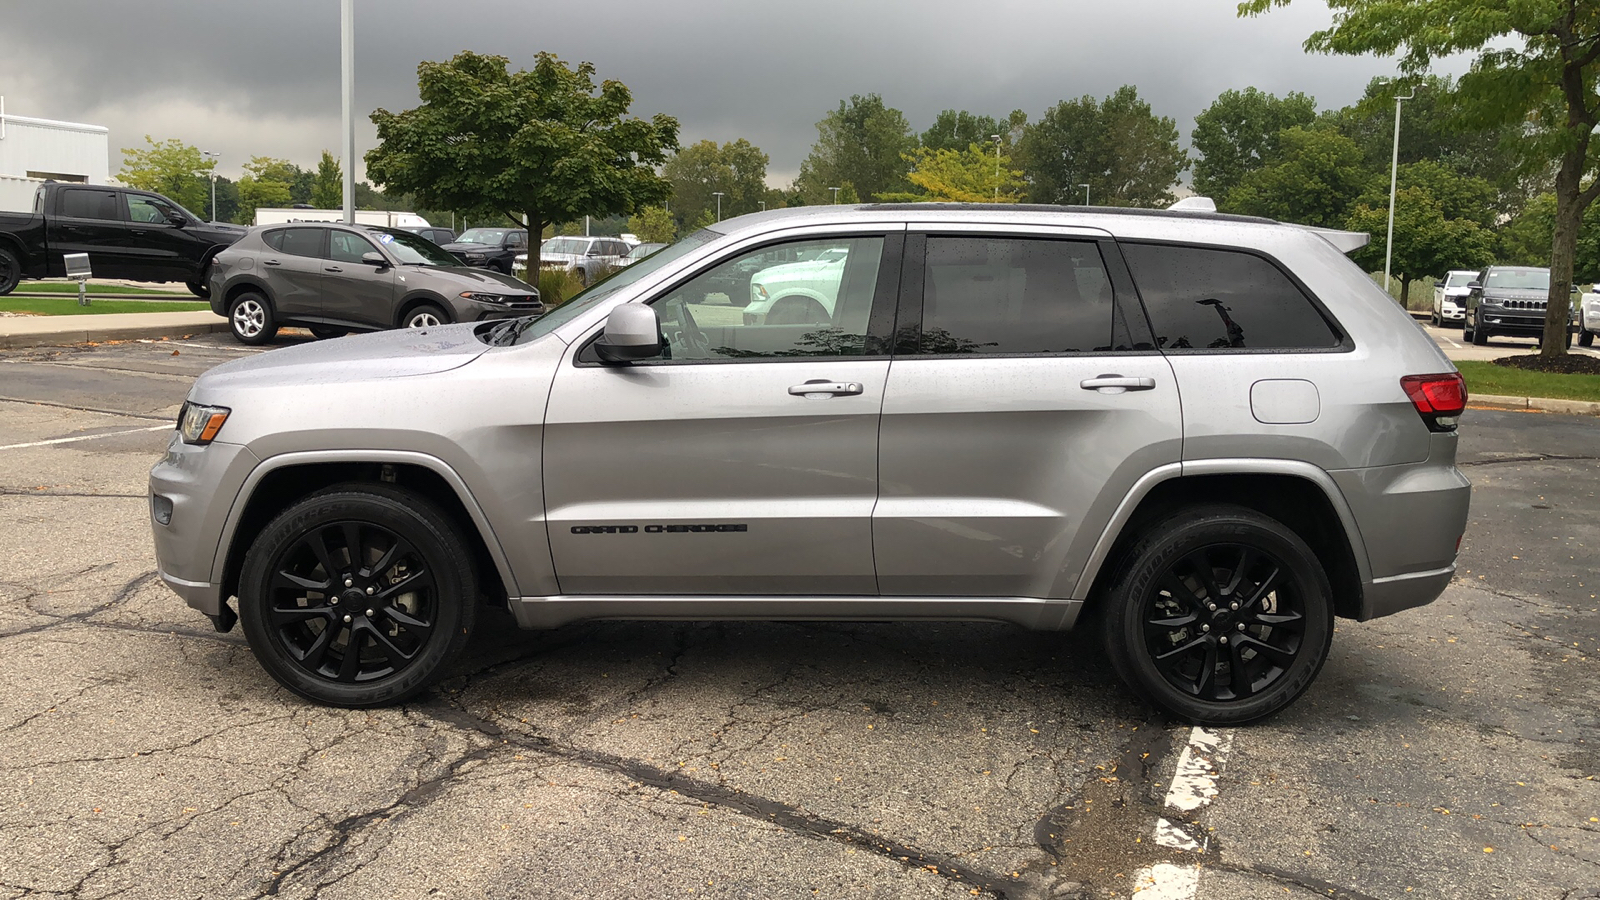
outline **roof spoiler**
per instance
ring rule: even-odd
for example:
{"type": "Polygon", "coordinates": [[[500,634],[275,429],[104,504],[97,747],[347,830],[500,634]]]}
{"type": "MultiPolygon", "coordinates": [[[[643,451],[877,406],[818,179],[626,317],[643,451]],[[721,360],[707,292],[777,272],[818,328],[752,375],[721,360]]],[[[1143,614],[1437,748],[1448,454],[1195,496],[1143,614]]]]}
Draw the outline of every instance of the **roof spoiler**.
{"type": "Polygon", "coordinates": [[[1306,226],[1302,226],[1307,230],[1322,237],[1343,253],[1349,254],[1367,245],[1371,239],[1370,234],[1363,232],[1357,232],[1306,226]]]}

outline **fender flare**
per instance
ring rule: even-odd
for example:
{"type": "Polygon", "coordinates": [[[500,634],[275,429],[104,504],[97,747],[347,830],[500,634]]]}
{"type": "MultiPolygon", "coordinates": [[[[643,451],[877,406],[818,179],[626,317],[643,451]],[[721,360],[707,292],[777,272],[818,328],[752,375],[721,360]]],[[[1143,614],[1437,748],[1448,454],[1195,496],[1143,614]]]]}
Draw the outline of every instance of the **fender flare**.
{"type": "Polygon", "coordinates": [[[425,290],[418,290],[403,297],[396,307],[397,313],[391,326],[397,328],[403,327],[404,320],[413,307],[424,303],[436,306],[442,309],[447,315],[451,315],[453,311],[449,303],[436,293],[425,290]]]}
{"type": "Polygon", "coordinates": [[[419,466],[437,474],[450,486],[473,522],[510,596],[515,597],[520,595],[508,558],[485,514],[464,479],[443,460],[426,453],[398,450],[319,450],[283,453],[263,459],[245,478],[233,501],[220,533],[211,571],[212,583],[223,584],[226,566],[238,526],[261,481],[270,473],[286,468],[327,463],[388,463],[419,466]]]}

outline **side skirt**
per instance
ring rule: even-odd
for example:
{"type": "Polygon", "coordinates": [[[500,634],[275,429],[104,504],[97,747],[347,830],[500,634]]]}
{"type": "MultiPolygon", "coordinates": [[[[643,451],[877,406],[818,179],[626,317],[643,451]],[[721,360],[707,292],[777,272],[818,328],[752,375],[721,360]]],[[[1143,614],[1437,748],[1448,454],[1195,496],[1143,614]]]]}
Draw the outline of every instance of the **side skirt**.
{"type": "Polygon", "coordinates": [[[1064,631],[1072,628],[1085,603],[1081,600],[1020,598],[729,596],[606,596],[519,597],[508,604],[521,629],[553,629],[572,622],[591,620],[685,620],[890,621],[964,621],[1005,622],[1040,631],[1064,631]]]}

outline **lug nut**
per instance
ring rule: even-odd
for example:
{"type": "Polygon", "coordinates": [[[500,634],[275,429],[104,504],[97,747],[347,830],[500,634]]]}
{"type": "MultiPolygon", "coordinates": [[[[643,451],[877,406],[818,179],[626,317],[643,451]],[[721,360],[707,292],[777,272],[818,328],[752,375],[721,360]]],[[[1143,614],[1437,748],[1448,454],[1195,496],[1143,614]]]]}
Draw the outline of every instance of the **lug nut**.
{"type": "Polygon", "coordinates": [[[1241,622],[1237,624],[1237,630],[1243,632],[1246,628],[1246,624],[1241,622]]]}
{"type": "Polygon", "coordinates": [[[349,587],[353,586],[353,579],[347,576],[344,580],[344,586],[349,587]]]}
{"type": "Polygon", "coordinates": [[[1220,643],[1226,645],[1228,642],[1228,637],[1224,636],[1220,638],[1220,643]]]}
{"type": "Polygon", "coordinates": [[[1234,602],[1230,604],[1230,610],[1239,610],[1239,602],[1234,602]]]}
{"type": "Polygon", "coordinates": [[[1207,608],[1211,611],[1216,611],[1218,607],[1216,603],[1210,603],[1207,608]]]}
{"type": "Polygon", "coordinates": [[[366,594],[370,595],[374,594],[376,590],[376,586],[368,586],[366,589],[366,594]]]}
{"type": "Polygon", "coordinates": [[[368,617],[374,616],[374,609],[367,609],[364,614],[368,617]]]}
{"type": "Polygon", "coordinates": [[[1211,630],[1211,626],[1208,624],[1202,624],[1202,631],[1207,633],[1211,630]]]}
{"type": "Polygon", "coordinates": [[[348,614],[343,617],[343,621],[346,623],[352,623],[352,616],[348,614]]]}

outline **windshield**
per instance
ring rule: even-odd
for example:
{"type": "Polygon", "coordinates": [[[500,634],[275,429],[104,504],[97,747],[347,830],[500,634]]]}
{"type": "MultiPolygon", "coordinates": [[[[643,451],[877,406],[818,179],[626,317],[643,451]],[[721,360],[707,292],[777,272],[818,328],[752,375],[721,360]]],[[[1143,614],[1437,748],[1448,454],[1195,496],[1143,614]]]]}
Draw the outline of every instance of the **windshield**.
{"type": "Polygon", "coordinates": [[[650,275],[723,235],[708,228],[693,233],[639,262],[616,271],[532,322],[519,335],[514,343],[523,343],[544,336],[577,316],[611,294],[650,275]]]}
{"type": "Polygon", "coordinates": [[[545,242],[541,247],[541,253],[556,253],[581,255],[586,253],[590,242],[587,238],[555,237],[545,242]]]}
{"type": "Polygon", "coordinates": [[[373,235],[401,264],[410,265],[441,266],[453,266],[461,264],[456,258],[421,236],[403,230],[373,227],[368,229],[373,235]]]}
{"type": "Polygon", "coordinates": [[[627,258],[631,260],[640,260],[652,255],[666,246],[665,244],[657,243],[646,243],[634,247],[628,254],[627,258]]]}
{"type": "Polygon", "coordinates": [[[1484,288],[1518,289],[1523,290],[1549,290],[1549,271],[1545,269],[1490,269],[1484,288]]]}
{"type": "Polygon", "coordinates": [[[1476,273],[1462,272],[1456,272],[1449,275],[1446,282],[1446,287],[1464,287],[1476,279],[1476,273]]]}
{"type": "Polygon", "coordinates": [[[455,239],[457,243],[481,244],[499,247],[503,243],[505,236],[511,229],[502,228],[474,228],[468,230],[455,239]]]}

